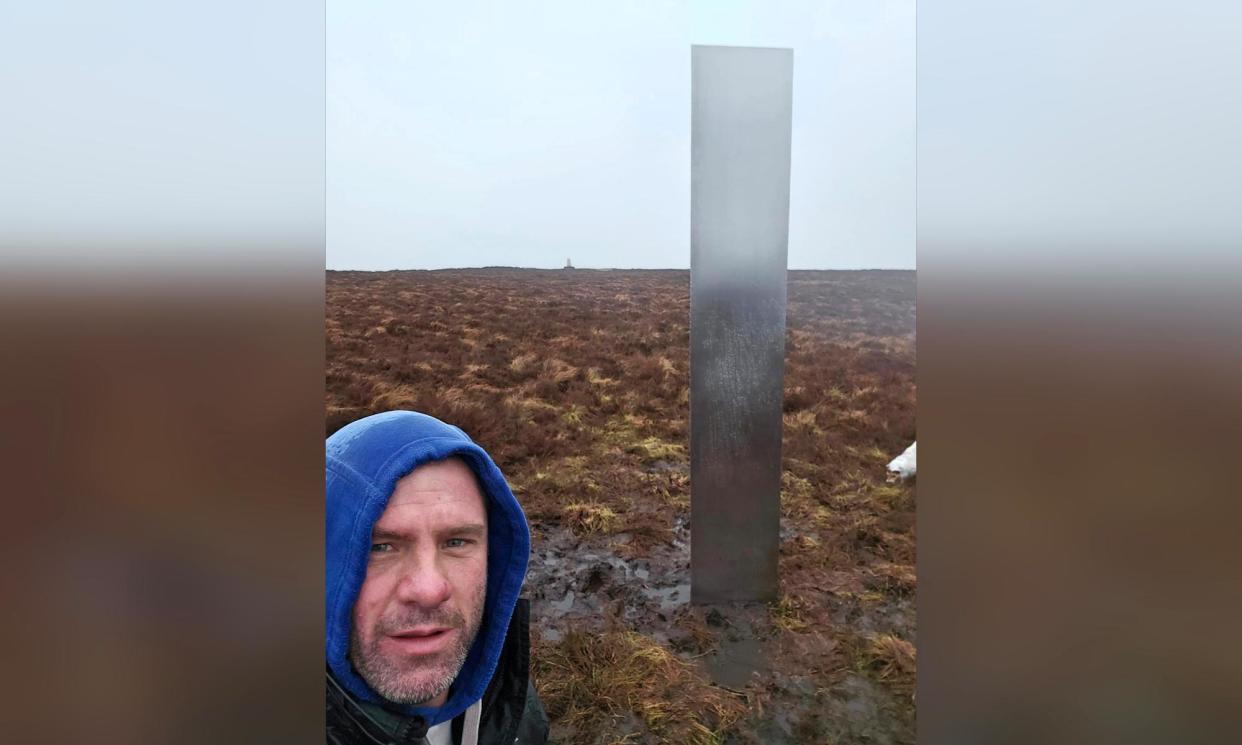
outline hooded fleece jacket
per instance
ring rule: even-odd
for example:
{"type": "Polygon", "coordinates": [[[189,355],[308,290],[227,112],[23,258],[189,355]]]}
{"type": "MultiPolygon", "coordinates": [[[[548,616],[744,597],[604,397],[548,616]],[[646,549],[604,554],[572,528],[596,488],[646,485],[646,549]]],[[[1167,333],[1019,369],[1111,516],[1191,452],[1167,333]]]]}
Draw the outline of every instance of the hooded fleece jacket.
{"type": "Polygon", "coordinates": [[[326,445],[326,658],[329,671],[342,688],[356,699],[425,719],[429,726],[454,719],[483,696],[495,672],[525,576],[530,548],[529,530],[523,511],[491,457],[461,430],[422,413],[395,410],[354,421],[328,438],[326,445]],[[397,705],[384,701],[355,671],[348,658],[353,607],[366,575],[373,523],[381,516],[397,481],[422,464],[458,456],[472,469],[485,496],[488,519],[487,587],[482,623],[460,673],[452,685],[445,705],[437,709],[397,705]]]}

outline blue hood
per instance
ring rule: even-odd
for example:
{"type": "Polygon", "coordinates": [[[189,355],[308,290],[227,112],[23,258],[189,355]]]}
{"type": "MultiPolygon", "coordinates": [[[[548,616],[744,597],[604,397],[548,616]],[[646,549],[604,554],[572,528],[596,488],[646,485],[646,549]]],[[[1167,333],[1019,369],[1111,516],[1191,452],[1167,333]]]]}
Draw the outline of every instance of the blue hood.
{"type": "Polygon", "coordinates": [[[485,494],[488,514],[488,582],[483,621],[463,667],[452,686],[446,704],[442,708],[396,707],[404,713],[422,715],[432,725],[454,718],[482,697],[497,665],[510,619],[524,580],[530,549],[529,531],[525,516],[497,466],[487,453],[458,428],[421,413],[395,410],[357,420],[333,434],[326,442],[326,655],[328,667],[343,687],[360,700],[390,706],[354,670],[348,658],[353,606],[367,571],[372,526],[384,510],[397,481],[422,464],[458,455],[472,468],[485,494]]]}

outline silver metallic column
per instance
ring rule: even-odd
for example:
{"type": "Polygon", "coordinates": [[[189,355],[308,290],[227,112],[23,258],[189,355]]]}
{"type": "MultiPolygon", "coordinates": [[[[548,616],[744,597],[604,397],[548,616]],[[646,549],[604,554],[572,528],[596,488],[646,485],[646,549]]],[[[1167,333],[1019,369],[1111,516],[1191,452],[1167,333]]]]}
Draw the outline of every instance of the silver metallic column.
{"type": "Polygon", "coordinates": [[[777,596],[780,472],[792,104],[792,49],[692,46],[691,275],[691,596],[695,603],[773,600],[777,596]]]}

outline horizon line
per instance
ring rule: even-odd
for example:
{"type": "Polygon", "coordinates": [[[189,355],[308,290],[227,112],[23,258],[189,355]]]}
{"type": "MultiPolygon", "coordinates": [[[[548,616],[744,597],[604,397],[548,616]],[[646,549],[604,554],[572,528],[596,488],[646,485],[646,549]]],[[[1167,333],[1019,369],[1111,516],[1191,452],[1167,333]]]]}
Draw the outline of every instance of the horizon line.
{"type": "MultiPolygon", "coordinates": [[[[408,271],[450,271],[496,269],[513,269],[543,271],[691,271],[690,267],[594,267],[584,266],[562,267],[501,265],[486,265],[480,266],[445,267],[427,268],[398,267],[381,269],[365,269],[324,267],[326,271],[379,272],[408,271]]],[[[917,271],[916,267],[903,267],[821,268],[789,267],[785,271],[917,271]]]]}

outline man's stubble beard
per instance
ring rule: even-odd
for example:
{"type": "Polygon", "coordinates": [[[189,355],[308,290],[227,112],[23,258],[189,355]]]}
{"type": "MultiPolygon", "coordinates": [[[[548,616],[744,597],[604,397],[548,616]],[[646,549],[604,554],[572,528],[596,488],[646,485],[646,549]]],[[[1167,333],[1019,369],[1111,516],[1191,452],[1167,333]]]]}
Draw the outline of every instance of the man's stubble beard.
{"type": "Polygon", "coordinates": [[[370,642],[365,644],[356,628],[351,629],[349,658],[359,675],[380,695],[393,703],[405,705],[421,704],[438,696],[447,690],[459,674],[481,625],[486,595],[485,583],[476,594],[474,606],[477,610],[475,617],[467,620],[461,612],[421,612],[416,610],[391,618],[384,618],[377,624],[370,642]],[[445,660],[434,668],[436,674],[428,676],[428,668],[412,669],[385,656],[379,648],[379,642],[389,631],[398,631],[420,624],[436,624],[464,630],[459,635],[457,644],[436,657],[445,660]]]}

